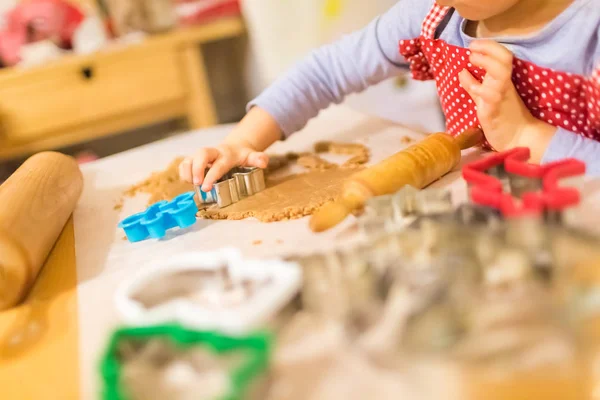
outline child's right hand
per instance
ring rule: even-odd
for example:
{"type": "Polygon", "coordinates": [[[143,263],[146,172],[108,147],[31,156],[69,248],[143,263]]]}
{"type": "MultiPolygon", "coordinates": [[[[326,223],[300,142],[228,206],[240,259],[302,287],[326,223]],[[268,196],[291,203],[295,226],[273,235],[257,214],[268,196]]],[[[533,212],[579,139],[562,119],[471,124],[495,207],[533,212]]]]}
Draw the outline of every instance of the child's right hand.
{"type": "Polygon", "coordinates": [[[185,181],[201,187],[203,191],[207,192],[211,190],[215,182],[233,168],[237,166],[266,168],[268,164],[268,157],[265,153],[257,151],[248,143],[241,141],[235,141],[237,142],[225,143],[214,148],[202,148],[192,157],[184,159],[179,167],[180,178],[185,181]],[[210,168],[208,172],[205,177],[206,168],[210,168]]]}
{"type": "Polygon", "coordinates": [[[201,187],[203,191],[207,192],[211,190],[215,182],[236,166],[266,168],[268,164],[268,156],[262,151],[281,138],[281,129],[273,117],[259,107],[253,107],[227,137],[223,143],[215,148],[202,148],[193,157],[187,158],[180,164],[179,169],[180,178],[185,181],[201,187]],[[205,171],[210,168],[206,176],[205,171]]]}

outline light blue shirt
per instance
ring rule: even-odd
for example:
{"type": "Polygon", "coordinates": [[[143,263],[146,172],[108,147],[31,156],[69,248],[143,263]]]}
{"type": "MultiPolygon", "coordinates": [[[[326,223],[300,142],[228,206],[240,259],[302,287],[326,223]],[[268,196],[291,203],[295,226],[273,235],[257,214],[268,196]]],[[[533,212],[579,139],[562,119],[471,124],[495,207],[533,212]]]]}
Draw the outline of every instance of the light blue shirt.
{"type": "MultiPolygon", "coordinates": [[[[338,41],[315,50],[307,57],[250,103],[247,107],[258,106],[265,110],[275,118],[286,137],[303,128],[307,122],[330,105],[341,103],[346,95],[363,91],[368,87],[405,72],[409,65],[399,51],[399,40],[416,38],[420,35],[421,25],[434,2],[425,0],[401,0],[387,12],[377,18],[364,29],[344,37],[338,41]]],[[[520,59],[532,62],[537,65],[584,76],[591,76],[594,69],[600,66],[600,0],[575,0],[571,6],[539,32],[533,35],[524,37],[503,37],[495,39],[506,46],[520,59]]],[[[541,162],[546,163],[568,157],[574,157],[586,163],[589,175],[600,176],[600,143],[559,127],[541,162]]],[[[468,47],[473,39],[464,32],[465,20],[454,12],[438,36],[451,45],[468,47]]]]}

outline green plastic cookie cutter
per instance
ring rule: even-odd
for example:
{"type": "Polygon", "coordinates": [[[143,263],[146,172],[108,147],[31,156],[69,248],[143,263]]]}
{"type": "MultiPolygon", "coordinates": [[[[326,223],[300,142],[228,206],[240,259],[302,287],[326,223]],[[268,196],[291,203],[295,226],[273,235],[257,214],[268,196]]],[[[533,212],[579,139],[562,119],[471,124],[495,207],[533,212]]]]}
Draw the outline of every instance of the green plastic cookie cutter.
{"type": "Polygon", "coordinates": [[[159,326],[130,327],[120,328],[112,334],[108,347],[101,361],[100,370],[104,385],[104,389],[102,397],[105,400],[130,400],[121,382],[121,365],[118,359],[118,346],[122,340],[135,339],[153,339],[162,338],[171,340],[175,345],[181,348],[188,348],[201,345],[208,346],[218,354],[223,354],[234,351],[242,350],[247,351],[250,355],[248,362],[230,373],[231,389],[230,393],[217,400],[242,400],[245,392],[254,379],[267,369],[271,352],[272,338],[270,334],[262,333],[241,337],[231,337],[222,335],[215,332],[195,331],[184,328],[179,325],[157,325],[159,326]]]}

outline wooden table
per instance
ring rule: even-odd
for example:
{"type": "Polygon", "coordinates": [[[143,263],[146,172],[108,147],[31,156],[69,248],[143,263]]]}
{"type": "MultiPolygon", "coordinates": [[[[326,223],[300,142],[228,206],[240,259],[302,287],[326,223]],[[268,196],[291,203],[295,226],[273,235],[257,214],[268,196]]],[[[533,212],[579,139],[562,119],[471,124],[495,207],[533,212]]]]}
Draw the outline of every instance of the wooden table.
{"type": "MultiPolygon", "coordinates": [[[[163,169],[175,156],[189,153],[195,148],[219,143],[231,126],[222,126],[187,134],[126,152],[84,166],[85,189],[75,214],[75,223],[69,222],[50,256],[34,289],[24,305],[0,315],[0,399],[51,399],[98,398],[97,364],[109,334],[119,321],[112,302],[115,289],[122,281],[153,261],[184,251],[212,249],[228,245],[238,247],[249,257],[284,255],[302,249],[309,251],[320,250],[336,245],[339,233],[348,227],[349,221],[332,231],[321,235],[313,235],[308,228],[306,219],[265,225],[252,220],[238,221],[200,221],[188,233],[165,240],[131,244],[123,240],[123,233],[116,228],[119,219],[142,208],[145,202],[143,198],[129,200],[121,212],[112,209],[125,187],[146,177],[153,170],[163,169]],[[254,240],[262,240],[262,245],[255,245],[254,240]],[[77,243],[74,247],[74,224],[77,243]]],[[[284,143],[277,143],[272,151],[303,150],[318,140],[357,141],[365,143],[371,148],[374,160],[380,159],[402,148],[400,138],[407,135],[417,139],[422,136],[386,121],[366,116],[341,106],[331,109],[309,124],[305,130],[284,143]]],[[[435,185],[450,187],[458,202],[465,199],[465,186],[457,169],[435,185]]],[[[597,195],[586,207],[599,204],[597,195]]],[[[467,160],[480,156],[476,153],[470,153],[467,160]]]]}
{"type": "Polygon", "coordinates": [[[201,44],[240,36],[246,32],[241,18],[227,18],[210,23],[149,37],[136,44],[114,44],[91,55],[69,55],[39,67],[27,68],[9,68],[0,71],[0,160],[48,149],[58,148],[175,118],[186,118],[190,127],[196,129],[211,126],[218,122],[209,81],[206,73],[201,44]]]}

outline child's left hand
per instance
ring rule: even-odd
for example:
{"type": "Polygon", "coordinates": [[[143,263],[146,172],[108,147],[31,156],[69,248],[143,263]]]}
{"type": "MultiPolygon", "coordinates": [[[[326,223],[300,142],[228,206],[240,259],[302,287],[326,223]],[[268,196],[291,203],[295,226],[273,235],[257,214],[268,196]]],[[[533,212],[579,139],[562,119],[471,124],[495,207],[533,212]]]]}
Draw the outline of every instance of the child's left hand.
{"type": "Polygon", "coordinates": [[[513,54],[503,46],[491,40],[476,40],[470,46],[471,54],[470,59],[471,63],[485,70],[486,74],[481,84],[468,70],[463,70],[459,75],[460,84],[469,93],[476,105],[478,118],[488,141],[495,150],[502,151],[517,147],[529,147],[531,151],[531,162],[539,163],[556,131],[555,127],[534,117],[525,106],[512,81],[513,59],[513,54]]]}

